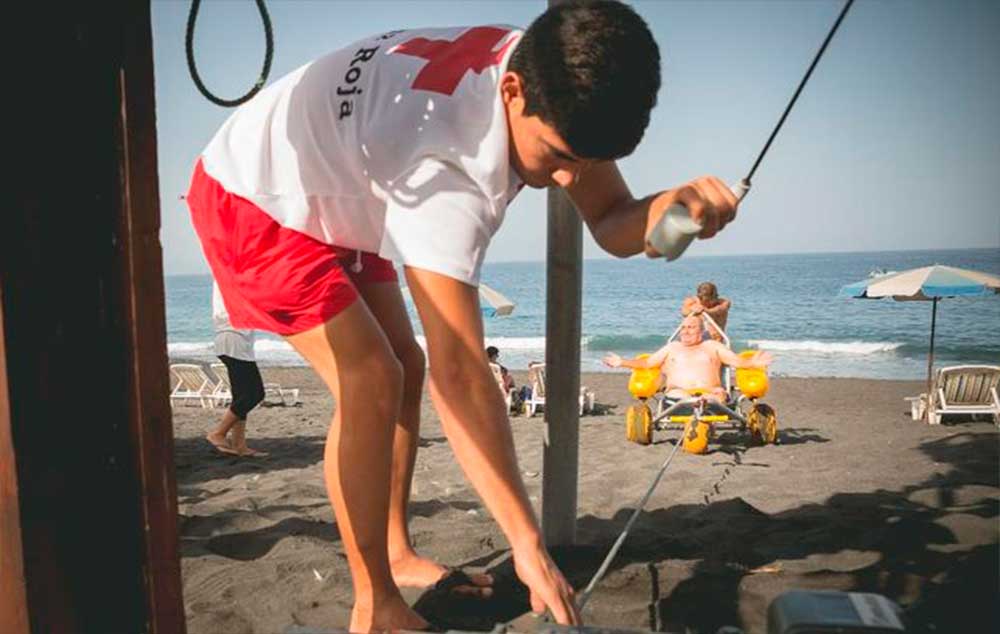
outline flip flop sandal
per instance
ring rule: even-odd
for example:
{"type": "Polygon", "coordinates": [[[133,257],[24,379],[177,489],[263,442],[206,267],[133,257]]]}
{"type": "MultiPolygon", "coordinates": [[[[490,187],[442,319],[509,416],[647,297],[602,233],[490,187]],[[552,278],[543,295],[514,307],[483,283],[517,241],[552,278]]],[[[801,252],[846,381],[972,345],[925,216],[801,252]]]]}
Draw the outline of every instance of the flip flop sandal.
{"type": "Polygon", "coordinates": [[[215,442],[208,438],[205,439],[214,449],[217,452],[224,455],[235,456],[239,456],[239,453],[224,443],[219,443],[215,442]]]}
{"type": "Polygon", "coordinates": [[[444,576],[439,580],[435,584],[431,589],[436,593],[453,593],[456,589],[462,587],[469,587],[477,590],[477,593],[467,592],[454,592],[454,594],[458,594],[468,596],[477,595],[481,598],[487,598],[478,593],[488,589],[492,593],[492,583],[489,585],[481,585],[476,583],[470,576],[470,575],[460,568],[448,567],[444,576]]]}

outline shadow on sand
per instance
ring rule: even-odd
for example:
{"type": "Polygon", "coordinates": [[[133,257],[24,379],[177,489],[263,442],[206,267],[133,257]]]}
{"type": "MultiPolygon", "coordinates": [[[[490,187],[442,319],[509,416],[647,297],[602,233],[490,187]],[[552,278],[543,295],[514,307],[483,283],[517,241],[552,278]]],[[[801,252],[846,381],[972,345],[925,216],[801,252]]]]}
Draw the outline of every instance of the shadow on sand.
{"type": "MultiPolygon", "coordinates": [[[[738,498],[697,505],[680,505],[642,513],[595,595],[619,596],[624,604],[635,604],[635,590],[648,591],[649,629],[660,631],[714,632],[723,625],[744,626],[739,604],[751,584],[758,599],[743,609],[766,610],[766,601],[788,588],[821,588],[880,593],[903,605],[909,634],[958,631],[979,632],[1000,631],[996,598],[1000,592],[996,530],[979,545],[957,548],[959,538],[943,518],[962,515],[994,520],[1000,513],[1000,504],[993,493],[964,501],[957,491],[966,485],[998,486],[997,435],[960,433],[920,445],[928,458],[951,469],[902,490],[835,494],[822,504],[808,504],[769,516],[738,498]],[[649,580],[607,582],[614,572],[630,566],[631,579],[648,574],[649,580]]],[[[529,611],[527,592],[514,573],[510,558],[489,571],[496,577],[495,593],[490,601],[424,593],[415,607],[435,623],[454,629],[490,630],[496,622],[507,622],[529,611]]],[[[578,546],[553,550],[553,556],[576,589],[588,584],[633,511],[623,508],[610,519],[587,516],[578,520],[578,546]]]]}

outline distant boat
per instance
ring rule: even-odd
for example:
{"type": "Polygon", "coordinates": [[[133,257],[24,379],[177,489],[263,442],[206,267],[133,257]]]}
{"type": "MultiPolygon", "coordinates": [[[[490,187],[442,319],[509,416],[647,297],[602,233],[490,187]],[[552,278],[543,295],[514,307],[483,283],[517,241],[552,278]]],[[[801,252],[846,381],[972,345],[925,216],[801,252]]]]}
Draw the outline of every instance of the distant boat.
{"type": "Polygon", "coordinates": [[[868,277],[873,278],[880,277],[897,273],[897,271],[891,270],[885,270],[879,267],[876,267],[869,272],[868,277]]]}

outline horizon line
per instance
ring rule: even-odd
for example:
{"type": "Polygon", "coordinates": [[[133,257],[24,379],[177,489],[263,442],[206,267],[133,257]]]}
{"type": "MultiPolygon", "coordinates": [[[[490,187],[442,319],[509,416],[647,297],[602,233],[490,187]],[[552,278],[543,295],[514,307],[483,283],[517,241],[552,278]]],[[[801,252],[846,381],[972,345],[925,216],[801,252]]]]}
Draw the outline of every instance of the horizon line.
{"type": "MultiPolygon", "coordinates": [[[[783,252],[753,252],[718,254],[694,254],[685,257],[689,259],[742,257],[757,257],[791,255],[840,255],[882,253],[903,253],[982,250],[996,250],[1000,253],[1000,245],[992,246],[957,247],[937,248],[887,249],[852,250],[840,251],[835,250],[821,251],[783,252]]],[[[519,260],[512,259],[510,260],[496,260],[484,262],[484,266],[492,264],[528,264],[545,263],[546,259],[519,260]]],[[[583,258],[583,262],[594,261],[620,261],[632,259],[641,254],[637,254],[628,258],[618,258],[609,255],[594,257],[583,258]]],[[[164,277],[210,275],[210,271],[196,272],[164,273],[164,277]]]]}

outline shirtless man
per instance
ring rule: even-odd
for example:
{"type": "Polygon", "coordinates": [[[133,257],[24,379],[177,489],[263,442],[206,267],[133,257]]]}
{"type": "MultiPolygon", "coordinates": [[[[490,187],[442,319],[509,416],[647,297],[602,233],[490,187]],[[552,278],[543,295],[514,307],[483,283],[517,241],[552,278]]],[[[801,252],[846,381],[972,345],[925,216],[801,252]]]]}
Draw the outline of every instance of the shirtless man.
{"type": "Polygon", "coordinates": [[[645,368],[660,367],[661,371],[667,378],[666,395],[671,397],[686,398],[695,390],[702,391],[705,397],[725,403],[727,395],[720,381],[722,363],[737,368],[765,367],[772,362],[772,354],[761,350],[748,358],[741,357],[717,341],[703,341],[701,318],[690,314],[682,322],[679,341],[670,342],[655,353],[647,357],[631,359],[623,359],[615,353],[608,353],[603,362],[610,367],[645,368]]]}
{"type": "MultiPolygon", "coordinates": [[[[731,307],[731,301],[726,298],[720,298],[715,284],[711,282],[703,282],[697,286],[696,296],[686,297],[682,305],[681,312],[683,316],[708,314],[718,326],[721,331],[725,331],[729,311],[731,307]]],[[[708,334],[717,341],[721,341],[722,337],[720,332],[706,324],[708,334]]]]}

